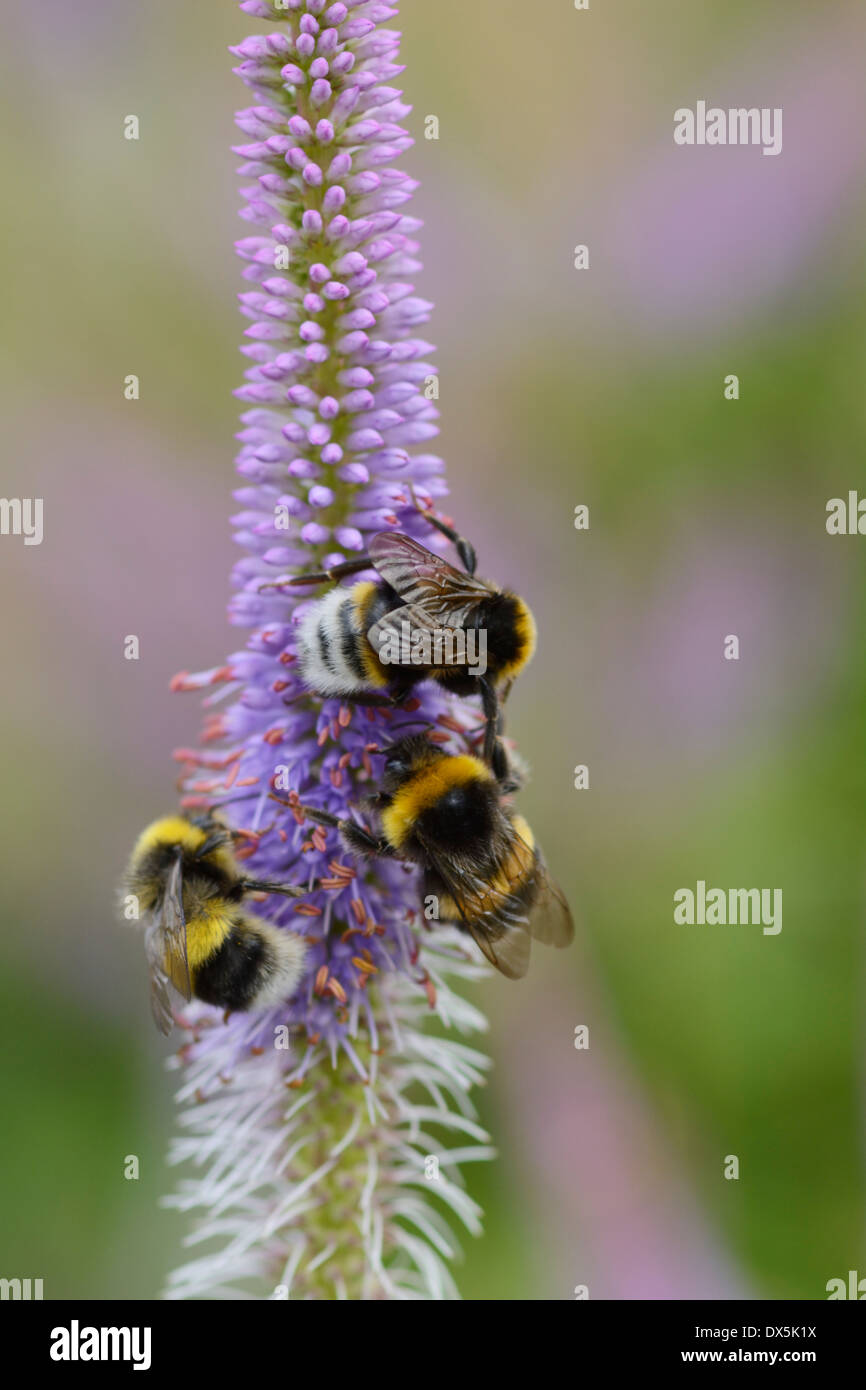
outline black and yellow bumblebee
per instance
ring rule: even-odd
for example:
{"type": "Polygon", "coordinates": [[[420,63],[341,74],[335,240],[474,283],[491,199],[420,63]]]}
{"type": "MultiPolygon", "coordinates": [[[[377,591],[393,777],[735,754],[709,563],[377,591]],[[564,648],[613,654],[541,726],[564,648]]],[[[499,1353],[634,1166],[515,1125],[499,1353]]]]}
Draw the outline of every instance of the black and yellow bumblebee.
{"type": "Polygon", "coordinates": [[[233,850],[231,831],[211,814],[192,819],[176,813],[155,821],[142,832],[134,847],[121,891],[136,898],[140,920],[145,924],[145,941],[150,970],[152,1012],[159,1030],[167,1036],[173,1025],[170,986],[186,1001],[193,997],[230,1011],[262,1010],[290,996],[300,980],[307,948],[301,938],[262,919],[244,906],[245,895],[257,891],[299,897],[312,890],[245,878],[233,850]]]}
{"type": "Polygon", "coordinates": [[[532,939],[558,947],[569,945],[575,927],[565,898],[548,875],[543,857],[527,822],[505,801],[505,793],[516,788],[513,780],[497,779],[489,764],[471,755],[449,754],[422,735],[412,735],[393,745],[387,752],[381,788],[363,804],[375,812],[381,833],[373,833],[351,820],[341,819],[305,805],[300,807],[312,820],[336,828],[347,851],[362,857],[391,856],[419,864],[423,870],[423,896],[438,906],[438,921],[454,924],[473,938],[489,961],[504,975],[515,980],[527,972],[532,939]]]}
{"type": "Polygon", "coordinates": [[[373,568],[379,579],[335,588],[312,605],[300,621],[297,640],[299,676],[303,685],[314,694],[371,704],[399,704],[418,681],[434,680],[456,696],[480,694],[486,721],[484,757],[500,773],[505,773],[504,753],[496,739],[500,699],[534,655],[537,628],[528,605],[516,594],[475,576],[476,554],[470,543],[430,511],[422,511],[424,518],[452,541],[464,568],[463,572],[410,536],[399,532],[382,532],[371,538],[369,553],[332,568],[263,587],[292,587],[337,580],[373,568]]]}

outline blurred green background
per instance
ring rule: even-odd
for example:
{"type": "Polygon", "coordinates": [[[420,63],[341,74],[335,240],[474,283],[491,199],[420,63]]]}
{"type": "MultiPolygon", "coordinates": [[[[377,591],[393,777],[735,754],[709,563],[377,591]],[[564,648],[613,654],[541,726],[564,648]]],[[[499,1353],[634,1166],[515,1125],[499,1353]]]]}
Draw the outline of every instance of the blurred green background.
{"type": "MultiPolygon", "coordinates": [[[[577,13],[569,0],[404,0],[401,17],[419,213],[426,221],[421,292],[433,299],[451,512],[477,544],[483,568],[527,594],[540,621],[540,653],[510,701],[511,728],[535,772],[522,801],[578,913],[578,944],[566,958],[538,959],[523,987],[482,986],[496,1067],[480,1105],[502,1158],[468,1174],[487,1211],[487,1236],[468,1245],[459,1283],[466,1298],[569,1298],[580,1283],[596,1298],[824,1297],[827,1280],[866,1268],[863,1161],[864,649],[862,538],[826,535],[825,503],[863,485],[866,397],[864,12],[858,3],[599,3],[577,13]],[[784,153],[674,146],[673,111],[697,102],[784,108],[784,153]],[[783,888],[784,929],[684,927],[673,923],[673,892],[696,884],[783,888]],[[722,660],[726,634],[740,636],[740,662],[722,660]],[[575,765],[589,765],[590,790],[573,790],[575,765]],[[576,504],[590,506],[590,530],[574,531],[576,504]],[[589,245],[590,270],[572,268],[576,244],[589,245]],[[740,376],[740,400],[723,399],[726,374],[740,376]],[[439,142],[423,139],[425,115],[439,116],[439,142]],[[577,1025],[590,1025],[589,1051],[572,1046],[577,1025]],[[740,1160],[738,1181],[723,1178],[729,1154],[740,1160]]],[[[170,675],[219,663],[240,639],[227,625],[233,439],[240,376],[234,110],[248,101],[225,48],[255,29],[230,0],[148,0],[147,5],[16,0],[6,13],[2,68],[4,495],[45,498],[44,544],[2,538],[4,787],[0,1015],[0,1276],[43,1277],[46,1297],[155,1297],[177,1256],[181,1222],[156,1204],[174,1180],[164,1167],[174,1086],[149,1020],[140,942],[114,924],[114,887],[136,829],[174,799],[171,748],[193,741],[200,719],[195,697],[168,694],[170,675]],[[125,374],[141,376],[141,400],[123,400],[125,374]],[[123,140],[123,116],[140,117],[141,141],[123,140]],[[123,660],[124,636],[140,637],[141,661],[123,660]],[[127,1154],[141,1157],[140,1181],[122,1177],[127,1154]]]]}

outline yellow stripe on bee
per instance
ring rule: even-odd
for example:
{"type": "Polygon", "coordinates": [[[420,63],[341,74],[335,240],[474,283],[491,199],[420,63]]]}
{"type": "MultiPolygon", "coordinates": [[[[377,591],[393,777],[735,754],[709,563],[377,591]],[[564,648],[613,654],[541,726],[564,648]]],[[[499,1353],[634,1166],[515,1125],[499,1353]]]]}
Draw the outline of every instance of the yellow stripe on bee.
{"type": "Polygon", "coordinates": [[[535,845],[535,840],[534,835],[528,823],[522,816],[515,814],[512,818],[512,824],[517,834],[530,851],[534,851],[535,845]]]}
{"type": "Polygon", "coordinates": [[[165,845],[178,845],[194,853],[207,839],[204,831],[184,817],[178,815],[164,817],[152,823],[140,834],[135,847],[136,856],[144,854],[150,850],[165,845]]]}
{"type": "Polygon", "coordinates": [[[461,919],[461,915],[460,910],[455,900],[449,894],[442,894],[439,898],[438,908],[441,921],[449,923],[459,923],[461,919]]]}
{"type": "Polygon", "coordinates": [[[490,882],[488,892],[472,905],[480,912],[487,912],[499,907],[510,896],[519,891],[529,876],[534,862],[533,838],[528,826],[521,818],[515,818],[515,828],[519,833],[511,852],[499,871],[490,882]]]}
{"type": "Polygon", "coordinates": [[[382,813],[382,826],[386,838],[393,848],[400,849],[410,838],[417,819],[427,810],[431,808],[451,789],[476,780],[489,782],[493,775],[483,762],[469,755],[439,757],[421,768],[410,777],[395,795],[391,803],[382,813]]]}
{"type": "Polygon", "coordinates": [[[531,660],[535,652],[537,639],[537,629],[532,612],[523,600],[518,598],[516,604],[515,630],[519,645],[518,653],[513,660],[497,671],[497,681],[513,680],[531,660]]]}
{"type": "Polygon", "coordinates": [[[190,968],[192,971],[204,965],[216,952],[228,936],[236,910],[216,899],[213,904],[203,907],[187,924],[187,954],[190,968]]]}
{"type": "Polygon", "coordinates": [[[374,600],[378,592],[378,586],[372,581],[362,581],[352,586],[350,594],[358,624],[359,634],[358,652],[369,684],[375,688],[382,689],[388,686],[389,680],[367,637],[367,633],[371,625],[368,616],[374,600]]]}
{"type": "MultiPolygon", "coordinates": [[[[186,944],[187,960],[191,981],[194,987],[196,971],[205,965],[217,952],[230,932],[233,919],[232,910],[215,899],[213,905],[197,912],[186,924],[186,944]]],[[[185,972],[181,959],[166,952],[162,965],[175,985],[182,993],[185,987],[185,972]]]]}
{"type": "Polygon", "coordinates": [[[498,912],[507,899],[519,893],[530,874],[534,863],[533,837],[526,822],[516,816],[515,825],[519,836],[512,851],[498,872],[481,891],[465,894],[460,905],[449,895],[442,895],[438,903],[441,920],[459,923],[464,916],[471,923],[476,922],[485,915],[498,912]]]}
{"type": "MultiPolygon", "coordinates": [[[[161,818],[150,825],[140,834],[133,851],[132,862],[136,863],[150,851],[164,846],[179,847],[190,853],[195,853],[204,844],[210,833],[183,816],[175,815],[161,818]]],[[[216,865],[230,875],[238,874],[237,864],[230,847],[227,843],[212,850],[205,856],[207,861],[216,865]]]]}

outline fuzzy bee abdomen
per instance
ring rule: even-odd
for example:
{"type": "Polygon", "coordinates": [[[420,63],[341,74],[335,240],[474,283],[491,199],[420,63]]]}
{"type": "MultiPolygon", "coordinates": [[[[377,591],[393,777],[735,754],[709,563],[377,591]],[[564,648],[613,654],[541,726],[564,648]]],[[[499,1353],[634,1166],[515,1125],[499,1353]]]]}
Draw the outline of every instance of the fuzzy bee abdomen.
{"type": "Polygon", "coordinates": [[[220,946],[195,973],[194,993],[204,1002],[232,1011],[260,1010],[271,1006],[290,996],[298,986],[306,954],[306,945],[299,937],[287,931],[280,931],[271,924],[239,910],[234,916],[220,946]]]}
{"type": "Polygon", "coordinates": [[[310,606],[299,627],[297,643],[300,675],[305,687],[325,697],[350,697],[372,689],[384,689],[389,683],[388,674],[376,656],[367,636],[381,606],[380,586],[364,581],[348,589],[336,588],[310,606]]]}

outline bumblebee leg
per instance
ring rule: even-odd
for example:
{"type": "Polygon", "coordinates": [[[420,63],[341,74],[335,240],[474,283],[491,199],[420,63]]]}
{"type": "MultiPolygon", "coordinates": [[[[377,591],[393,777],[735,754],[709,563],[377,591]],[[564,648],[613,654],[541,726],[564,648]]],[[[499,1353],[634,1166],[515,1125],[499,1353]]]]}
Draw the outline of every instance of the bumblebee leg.
{"type": "Polygon", "coordinates": [[[321,584],[327,582],[335,582],[344,577],[375,568],[369,556],[363,555],[325,570],[300,575],[290,580],[273,585],[268,585],[264,587],[278,587],[282,588],[321,584]]]}
{"type": "Polygon", "coordinates": [[[475,574],[477,563],[475,548],[466,538],[461,536],[454,528],[443,521],[434,514],[431,509],[424,508],[420,503],[414,493],[414,488],[412,494],[415,505],[426,521],[452,542],[465,569],[471,575],[475,574]]]}
{"type": "Polygon", "coordinates": [[[422,513],[427,521],[449,539],[454,545],[461,562],[469,575],[474,575],[477,567],[477,559],[474,546],[464,537],[460,536],[456,530],[426,510],[422,513]]]}
{"type": "Polygon", "coordinates": [[[395,708],[401,701],[391,695],[381,692],[362,692],[346,697],[346,703],[367,707],[395,708]]]}
{"type": "Polygon", "coordinates": [[[309,818],[319,823],[338,830],[344,842],[349,849],[362,856],[397,857],[391,845],[384,839],[376,836],[351,820],[339,818],[333,814],[299,804],[298,809],[304,811],[309,818]]]}
{"type": "Polygon", "coordinates": [[[299,803],[293,805],[271,793],[271,799],[283,805],[290,805],[293,810],[301,811],[311,820],[328,827],[337,829],[347,847],[355,853],[366,856],[400,857],[390,844],[383,838],[374,835],[354,822],[347,819],[342,819],[331,813],[299,803]]]}
{"type": "Polygon", "coordinates": [[[370,832],[350,821],[341,821],[339,827],[341,836],[347,848],[359,855],[365,857],[399,857],[391,845],[383,838],[375,836],[370,832]]]}
{"type": "Polygon", "coordinates": [[[310,886],[302,887],[244,878],[240,881],[244,892],[263,892],[283,895],[288,897],[297,898],[306,896],[310,893],[316,891],[320,885],[320,881],[315,879],[310,886]]]}
{"type": "Polygon", "coordinates": [[[331,828],[339,828],[343,823],[340,818],[328,812],[308,806],[299,802],[292,802],[271,793],[269,798],[281,805],[290,807],[294,811],[301,811],[310,819],[331,828]]]}
{"type": "Polygon", "coordinates": [[[493,685],[483,678],[478,678],[484,715],[486,720],[483,753],[484,759],[491,768],[498,782],[505,784],[510,780],[510,771],[504,746],[499,736],[502,726],[502,715],[498,695],[493,685]]]}

